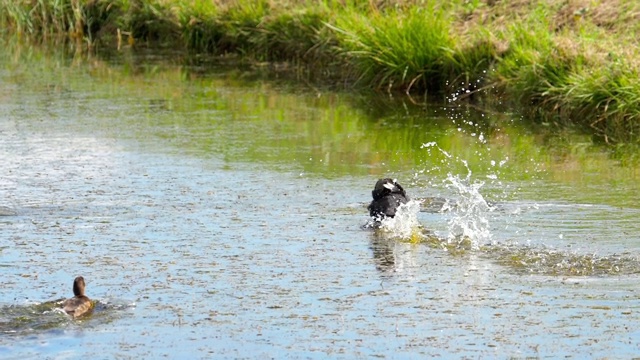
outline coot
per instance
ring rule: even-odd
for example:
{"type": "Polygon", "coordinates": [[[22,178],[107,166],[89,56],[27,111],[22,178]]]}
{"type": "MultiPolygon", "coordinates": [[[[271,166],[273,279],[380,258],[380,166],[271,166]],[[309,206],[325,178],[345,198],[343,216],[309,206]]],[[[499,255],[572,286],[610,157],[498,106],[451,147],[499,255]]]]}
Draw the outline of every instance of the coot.
{"type": "Polygon", "coordinates": [[[371,216],[377,220],[381,220],[386,217],[394,217],[397,209],[399,205],[407,203],[408,199],[406,193],[400,184],[399,185],[395,179],[385,178],[377,181],[377,182],[372,193],[373,200],[368,207],[371,216]]]}

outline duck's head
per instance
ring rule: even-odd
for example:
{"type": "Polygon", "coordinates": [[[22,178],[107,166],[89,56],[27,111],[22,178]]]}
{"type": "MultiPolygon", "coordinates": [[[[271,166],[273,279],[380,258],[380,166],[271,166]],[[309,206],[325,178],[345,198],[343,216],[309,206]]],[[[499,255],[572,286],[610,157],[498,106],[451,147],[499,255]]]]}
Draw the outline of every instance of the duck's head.
{"type": "Polygon", "coordinates": [[[73,291],[75,296],[84,296],[85,290],[85,281],[83,277],[79,276],[74,279],[73,287],[73,291]]]}

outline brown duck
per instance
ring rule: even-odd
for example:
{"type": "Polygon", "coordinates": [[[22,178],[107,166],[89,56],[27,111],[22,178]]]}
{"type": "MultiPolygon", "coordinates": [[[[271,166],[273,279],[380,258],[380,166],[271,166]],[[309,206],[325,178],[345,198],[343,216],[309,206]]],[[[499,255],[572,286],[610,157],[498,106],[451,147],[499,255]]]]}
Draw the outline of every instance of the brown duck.
{"type": "Polygon", "coordinates": [[[69,299],[65,300],[62,305],[64,311],[68,314],[75,318],[79,317],[87,313],[93,309],[93,304],[91,300],[85,295],[85,279],[81,276],[79,276],[74,279],[73,287],[74,297],[69,299]]]}

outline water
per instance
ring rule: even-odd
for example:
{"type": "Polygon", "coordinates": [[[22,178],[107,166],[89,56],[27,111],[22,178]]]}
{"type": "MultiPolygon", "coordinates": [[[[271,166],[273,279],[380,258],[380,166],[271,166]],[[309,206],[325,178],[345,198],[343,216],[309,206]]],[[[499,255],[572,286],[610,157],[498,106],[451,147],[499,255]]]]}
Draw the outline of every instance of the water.
{"type": "Polygon", "coordinates": [[[110,58],[69,58],[62,54],[18,47],[0,59],[0,110],[1,204],[8,216],[1,216],[0,263],[2,270],[0,358],[144,357],[235,358],[426,358],[562,357],[631,358],[640,353],[638,267],[640,249],[637,169],[585,144],[582,136],[567,133],[564,148],[542,129],[531,129],[518,118],[500,114],[483,123],[469,108],[415,107],[390,100],[301,87],[292,83],[262,78],[247,80],[243,71],[210,71],[161,57],[127,54],[110,58]],[[379,231],[363,230],[370,193],[378,177],[396,177],[413,200],[389,228],[379,231]],[[74,276],[85,276],[88,295],[100,304],[92,316],[73,321],[46,302],[70,296],[74,276]]]}

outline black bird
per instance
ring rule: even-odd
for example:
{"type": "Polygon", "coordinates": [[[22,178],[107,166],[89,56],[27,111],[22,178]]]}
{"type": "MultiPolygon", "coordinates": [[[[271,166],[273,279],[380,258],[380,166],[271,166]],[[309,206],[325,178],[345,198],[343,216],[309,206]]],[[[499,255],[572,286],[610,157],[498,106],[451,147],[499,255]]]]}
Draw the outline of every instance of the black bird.
{"type": "Polygon", "coordinates": [[[373,200],[368,207],[371,216],[377,220],[381,220],[386,217],[395,217],[397,207],[408,202],[408,198],[404,190],[401,185],[397,183],[395,179],[386,178],[378,180],[372,192],[373,200]]]}

